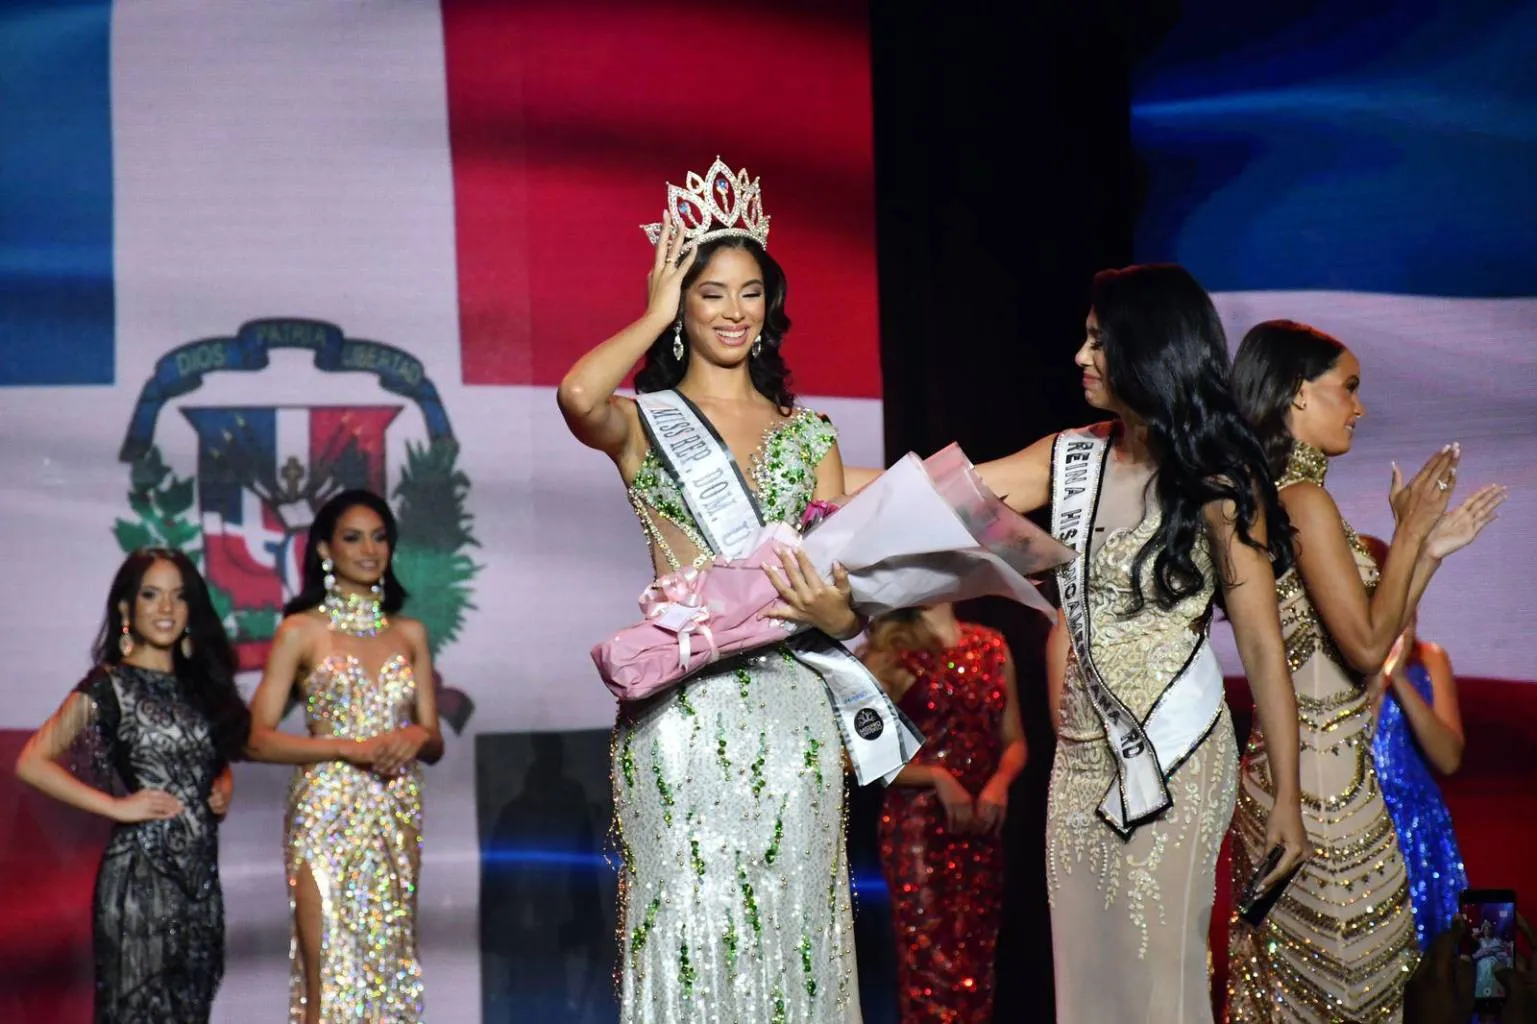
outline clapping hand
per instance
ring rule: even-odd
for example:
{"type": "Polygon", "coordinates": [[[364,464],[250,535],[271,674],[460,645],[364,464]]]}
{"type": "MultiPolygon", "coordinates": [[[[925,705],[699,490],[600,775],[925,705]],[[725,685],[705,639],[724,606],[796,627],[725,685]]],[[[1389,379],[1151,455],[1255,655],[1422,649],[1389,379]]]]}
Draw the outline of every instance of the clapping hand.
{"type": "Polygon", "coordinates": [[[1403,481],[1402,474],[1395,462],[1392,467],[1389,501],[1396,523],[1421,532],[1422,536],[1429,531],[1445,510],[1456,482],[1457,467],[1460,460],[1460,446],[1454,443],[1446,446],[1432,456],[1407,484],[1403,481]]]}
{"type": "Polygon", "coordinates": [[[1424,551],[1430,558],[1442,559],[1470,544],[1486,526],[1497,518],[1496,510],[1509,494],[1504,485],[1490,484],[1478,490],[1454,510],[1441,516],[1432,528],[1426,540],[1424,551]]]}

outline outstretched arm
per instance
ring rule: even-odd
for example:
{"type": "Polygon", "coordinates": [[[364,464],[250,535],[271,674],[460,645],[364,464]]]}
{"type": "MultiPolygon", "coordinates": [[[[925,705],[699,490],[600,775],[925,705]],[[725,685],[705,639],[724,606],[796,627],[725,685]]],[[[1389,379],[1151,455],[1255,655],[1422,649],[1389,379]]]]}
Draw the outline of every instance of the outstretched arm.
{"type": "Polygon", "coordinates": [[[977,471],[988,488],[1018,513],[1028,513],[1048,505],[1051,500],[1051,459],[1055,435],[1050,435],[1011,455],[976,466],[977,471]]]}
{"type": "Polygon", "coordinates": [[[843,470],[843,494],[851,496],[869,484],[882,474],[884,470],[878,468],[862,467],[855,467],[844,465],[843,470]]]}

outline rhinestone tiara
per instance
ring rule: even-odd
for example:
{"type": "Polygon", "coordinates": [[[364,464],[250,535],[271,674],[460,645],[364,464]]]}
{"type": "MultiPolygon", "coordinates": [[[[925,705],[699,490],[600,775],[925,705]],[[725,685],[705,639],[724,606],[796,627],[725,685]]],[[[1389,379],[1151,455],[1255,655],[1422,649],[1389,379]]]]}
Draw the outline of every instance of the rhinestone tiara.
{"type": "MultiPolygon", "coordinates": [[[[685,244],[693,246],[718,236],[739,236],[753,239],[766,248],[770,221],[762,210],[759,180],[750,178],[745,169],[734,172],[717,157],[703,177],[691,171],[687,174],[685,189],[668,183],[667,209],[675,212],[682,225],[685,244]]],[[[662,223],[641,226],[654,246],[661,237],[662,223]]]]}

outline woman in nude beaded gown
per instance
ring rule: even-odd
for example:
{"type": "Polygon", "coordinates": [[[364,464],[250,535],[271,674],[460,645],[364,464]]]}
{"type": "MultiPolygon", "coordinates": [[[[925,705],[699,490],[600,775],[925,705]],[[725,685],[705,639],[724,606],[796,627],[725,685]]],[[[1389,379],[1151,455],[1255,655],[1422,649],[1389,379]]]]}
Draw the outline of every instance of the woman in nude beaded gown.
{"type": "MultiPolygon", "coordinates": [[[[1445,513],[1461,452],[1452,444],[1435,454],[1406,486],[1395,479],[1390,501],[1397,521],[1386,566],[1380,568],[1322,487],[1330,458],[1349,451],[1356,422],[1365,412],[1357,396],[1361,364],[1339,341],[1303,325],[1281,321],[1258,325],[1246,335],[1234,364],[1234,388],[1244,412],[1265,443],[1279,476],[1280,496],[1295,528],[1296,566],[1277,581],[1286,647],[1301,715],[1303,816],[1314,854],[1258,929],[1235,920],[1230,934],[1229,1020],[1236,1022],[1387,1022],[1401,1019],[1404,986],[1418,958],[1404,865],[1371,759],[1373,712],[1368,678],[1378,671],[1441,559],[1469,543],[1493,517],[1504,489],[1486,486],[1450,515],[1445,513]]],[[[1260,824],[1272,805],[1274,759],[1266,722],[1255,725],[1243,760],[1233,848],[1234,883],[1241,884],[1263,853],[1260,824]]]]}
{"type": "MultiPolygon", "coordinates": [[[[621,706],[613,740],[614,805],[621,846],[620,1019],[625,1024],[686,1022],[746,1024],[830,1024],[860,1020],[844,836],[843,746],[821,677],[778,649],[723,661],[644,703],[621,706]]],[[[809,502],[843,494],[843,474],[834,429],[825,418],[794,403],[780,349],[787,329],[784,273],[767,252],[768,218],[762,214],[757,183],[717,162],[702,178],[690,173],[691,190],[671,189],[662,224],[653,226],[655,249],[644,316],[582,356],[559,386],[559,406],[574,436],[613,459],[644,529],[657,575],[713,559],[714,520],[694,515],[683,480],[654,444],[637,401],[614,394],[633,366],[644,359],[634,384],[644,399],[659,396],[703,423],[696,452],[712,448],[722,476],[740,482],[764,522],[798,522],[809,502]]],[[[810,623],[833,637],[850,637],[860,630],[844,586],[827,585],[791,557],[775,582],[784,601],[778,616],[810,623]]]]}
{"type": "Polygon", "coordinates": [[[1285,516],[1276,502],[1263,452],[1228,391],[1225,336],[1209,297],[1188,273],[1176,266],[1142,266],[1096,275],[1079,363],[1087,402],[1116,416],[1116,421],[1056,435],[979,470],[991,488],[1021,512],[1051,504],[1055,535],[1081,554],[1058,573],[1066,638],[1048,646],[1061,659],[1048,668],[1062,693],[1048,808],[1047,849],[1058,1021],[1068,1024],[1211,1021],[1207,939],[1219,847],[1232,813],[1236,782],[1236,744],[1207,630],[1219,594],[1231,621],[1260,717],[1274,731],[1281,796],[1264,830],[1266,843],[1286,848],[1273,879],[1303,858],[1305,837],[1297,798],[1295,710],[1277,615],[1272,564],[1288,564],[1285,516]]]}
{"type": "Polygon", "coordinates": [[[337,494],[318,511],[309,533],[304,564],[304,589],[287,606],[252,706],[251,758],[297,765],[289,794],[285,859],[294,928],[291,946],[290,1024],[330,1024],[366,1020],[375,1024],[415,1024],[424,1017],[424,997],[416,933],[422,810],[420,763],[435,763],[444,749],[434,701],[428,637],[420,622],[397,615],[407,596],[389,564],[398,536],[389,505],[372,492],[357,490],[337,494]],[[304,703],[308,737],[279,732],[278,725],[293,700],[304,703]]]}

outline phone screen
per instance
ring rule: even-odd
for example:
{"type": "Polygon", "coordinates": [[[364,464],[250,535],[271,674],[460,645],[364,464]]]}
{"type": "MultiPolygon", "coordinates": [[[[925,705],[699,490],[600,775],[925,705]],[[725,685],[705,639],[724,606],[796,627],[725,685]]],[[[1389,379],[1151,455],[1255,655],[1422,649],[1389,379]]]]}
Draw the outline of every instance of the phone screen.
{"type": "Polygon", "coordinates": [[[1481,1003],[1502,1001],[1506,993],[1496,977],[1496,971],[1512,968],[1514,961],[1516,926],[1516,909],[1513,892],[1506,890],[1471,890],[1463,893],[1461,911],[1469,924],[1464,940],[1463,953],[1471,958],[1475,968],[1474,997],[1481,1003]]]}

